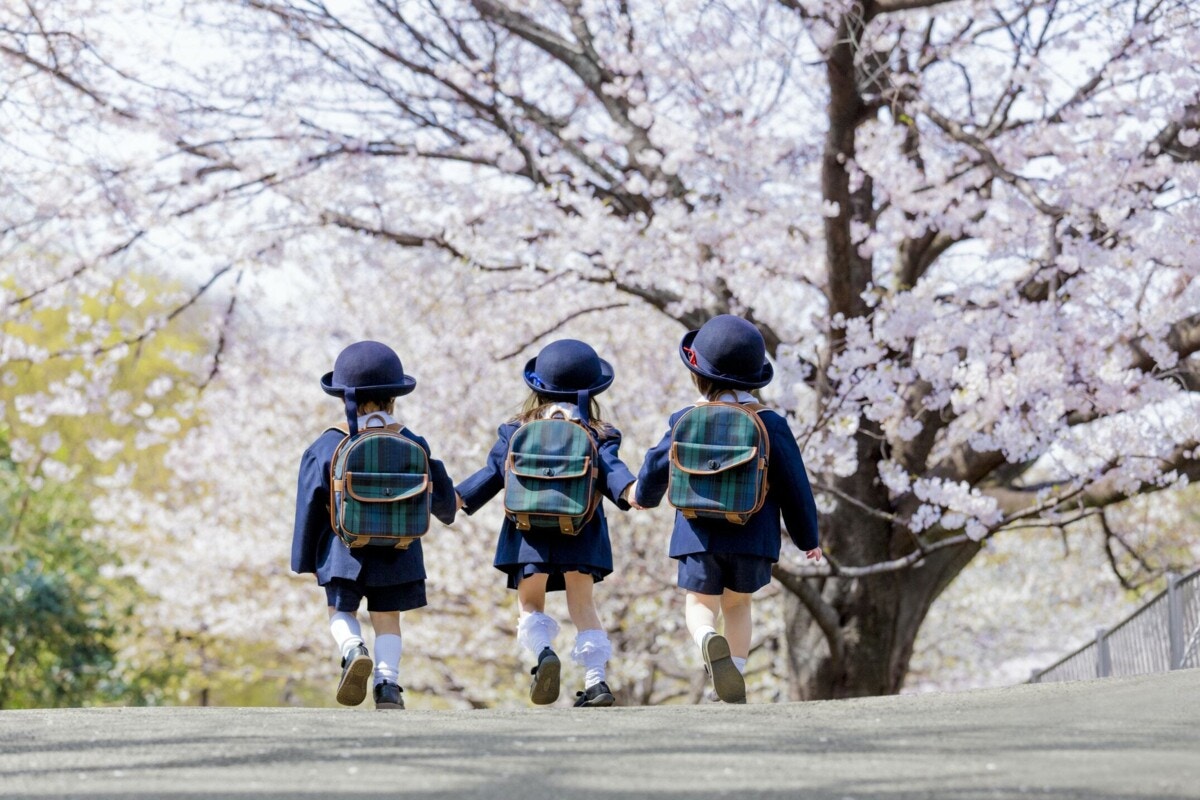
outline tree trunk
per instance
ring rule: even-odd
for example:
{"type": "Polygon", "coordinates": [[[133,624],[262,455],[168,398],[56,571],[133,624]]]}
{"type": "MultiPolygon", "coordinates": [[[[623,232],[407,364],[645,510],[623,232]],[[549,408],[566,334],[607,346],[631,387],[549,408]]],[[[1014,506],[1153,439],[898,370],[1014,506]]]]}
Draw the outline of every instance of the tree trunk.
{"type": "MultiPolygon", "coordinates": [[[[793,592],[785,593],[785,626],[791,700],[830,699],[898,693],[903,686],[918,633],[935,599],[980,549],[974,544],[939,550],[914,567],[855,578],[837,577],[807,580],[833,612],[839,638],[836,657],[827,634],[818,624],[808,604],[793,592]]],[[[893,529],[888,522],[844,502],[833,513],[822,518],[822,539],[843,566],[866,565],[905,555],[903,541],[912,537],[893,529]]]]}

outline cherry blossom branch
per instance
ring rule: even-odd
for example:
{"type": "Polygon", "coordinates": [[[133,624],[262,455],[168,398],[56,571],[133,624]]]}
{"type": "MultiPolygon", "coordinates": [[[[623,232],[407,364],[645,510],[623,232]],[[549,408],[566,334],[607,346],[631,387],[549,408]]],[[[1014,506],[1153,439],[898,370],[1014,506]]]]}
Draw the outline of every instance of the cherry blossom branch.
{"type": "Polygon", "coordinates": [[[1106,556],[1111,570],[1125,590],[1133,591],[1158,578],[1162,571],[1151,567],[1141,554],[1136,551],[1110,524],[1106,514],[1103,510],[1098,515],[1101,528],[1105,535],[1104,543],[1106,556]],[[1120,544],[1142,569],[1148,575],[1140,581],[1134,582],[1122,572],[1117,561],[1117,556],[1112,547],[1113,540],[1120,544]]]}
{"type": "Polygon", "coordinates": [[[845,502],[849,503],[870,516],[897,525],[904,525],[903,519],[896,514],[868,505],[859,499],[830,484],[815,479],[811,481],[812,487],[818,491],[830,494],[845,502]]]}
{"type": "Polygon", "coordinates": [[[136,115],[130,111],[117,105],[101,95],[99,91],[83,84],[80,80],[70,75],[60,65],[52,65],[39,60],[25,51],[18,50],[9,45],[0,43],[0,53],[8,56],[52,77],[53,79],[95,102],[97,106],[101,107],[126,120],[136,120],[136,115]]]}
{"type": "Polygon", "coordinates": [[[238,298],[238,292],[245,270],[241,269],[237,274],[231,294],[223,316],[217,342],[212,357],[212,365],[208,374],[198,387],[198,391],[203,391],[217,375],[221,365],[221,361],[227,345],[227,336],[232,321],[238,298]]]}
{"type": "Polygon", "coordinates": [[[1067,210],[1063,207],[1045,200],[1039,195],[1029,179],[1011,171],[1000,163],[998,158],[983,139],[969,132],[959,123],[943,115],[926,100],[918,100],[915,104],[928,118],[953,139],[971,148],[979,158],[982,165],[986,167],[995,177],[1012,186],[1029,201],[1031,205],[1044,215],[1056,219],[1065,216],[1067,210]]]}
{"type": "Polygon", "coordinates": [[[112,258],[124,252],[130,248],[146,234],[146,230],[137,230],[129,237],[92,260],[84,262],[71,271],[48,283],[23,295],[19,295],[8,301],[7,305],[12,306],[23,305],[43,295],[54,288],[65,285],[78,278],[86,271],[93,268],[102,262],[112,258]]]}
{"type": "Polygon", "coordinates": [[[568,323],[585,315],[621,308],[628,307],[628,302],[616,302],[579,309],[563,317],[549,327],[537,333],[511,350],[501,355],[495,357],[496,362],[509,360],[519,355],[534,344],[560,329],[568,323]]]}
{"type": "Polygon", "coordinates": [[[567,9],[576,41],[568,41],[530,17],[494,0],[472,0],[472,6],[486,19],[494,22],[561,62],[575,74],[616,124],[628,132],[630,138],[625,146],[631,157],[630,166],[640,172],[650,182],[661,181],[667,186],[671,197],[683,198],[687,191],[678,175],[667,175],[657,166],[649,166],[644,155],[651,151],[658,152],[650,140],[647,128],[632,119],[632,106],[627,99],[605,90],[616,83],[618,74],[607,68],[591,43],[591,34],[586,22],[577,10],[567,9]]]}

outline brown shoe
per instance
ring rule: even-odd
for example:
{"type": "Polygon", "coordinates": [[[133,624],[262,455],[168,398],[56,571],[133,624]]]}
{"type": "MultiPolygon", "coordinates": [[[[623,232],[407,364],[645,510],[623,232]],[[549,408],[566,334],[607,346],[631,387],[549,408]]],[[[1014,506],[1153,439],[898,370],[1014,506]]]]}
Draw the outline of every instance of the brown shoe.
{"type": "Polygon", "coordinates": [[[538,705],[547,705],[555,702],[559,695],[560,687],[559,683],[561,665],[559,657],[547,646],[539,654],[537,666],[532,669],[532,678],[530,692],[531,701],[538,705]]]}
{"type": "Polygon", "coordinates": [[[336,697],[338,703],[343,705],[354,706],[361,704],[367,695],[368,683],[373,673],[374,665],[365,646],[361,644],[352,649],[342,660],[342,674],[337,688],[336,697]]]}
{"type": "Polygon", "coordinates": [[[746,700],[744,678],[733,662],[727,640],[721,634],[711,633],[703,638],[702,652],[705,665],[713,680],[713,687],[719,699],[727,703],[745,704],[746,700]]]}

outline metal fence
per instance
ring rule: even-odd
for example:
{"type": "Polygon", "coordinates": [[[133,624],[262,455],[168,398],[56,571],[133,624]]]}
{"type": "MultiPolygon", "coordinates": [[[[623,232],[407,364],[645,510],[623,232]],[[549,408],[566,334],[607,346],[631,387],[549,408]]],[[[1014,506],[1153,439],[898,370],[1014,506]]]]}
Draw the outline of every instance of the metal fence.
{"type": "Polygon", "coordinates": [[[1030,683],[1064,681],[1113,676],[1126,676],[1189,668],[1200,667],[1200,569],[1181,578],[1174,574],[1168,575],[1168,587],[1123,621],[1111,629],[1099,628],[1094,640],[1043,670],[1034,670],[1030,683]]]}

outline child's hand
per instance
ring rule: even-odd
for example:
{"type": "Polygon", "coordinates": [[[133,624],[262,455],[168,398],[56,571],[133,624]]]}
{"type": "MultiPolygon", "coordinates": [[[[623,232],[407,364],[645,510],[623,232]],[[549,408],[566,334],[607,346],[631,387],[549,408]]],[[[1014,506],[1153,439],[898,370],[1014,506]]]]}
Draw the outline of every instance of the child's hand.
{"type": "Polygon", "coordinates": [[[822,557],[822,550],[818,547],[810,550],[806,551],[806,559],[809,560],[819,561],[822,557]]]}
{"type": "Polygon", "coordinates": [[[621,496],[630,506],[633,510],[645,510],[645,508],[636,502],[636,493],[637,481],[635,480],[626,487],[621,496]]]}
{"type": "Polygon", "coordinates": [[[460,494],[456,492],[455,493],[456,511],[460,510],[464,507],[464,502],[460,494]]]}

